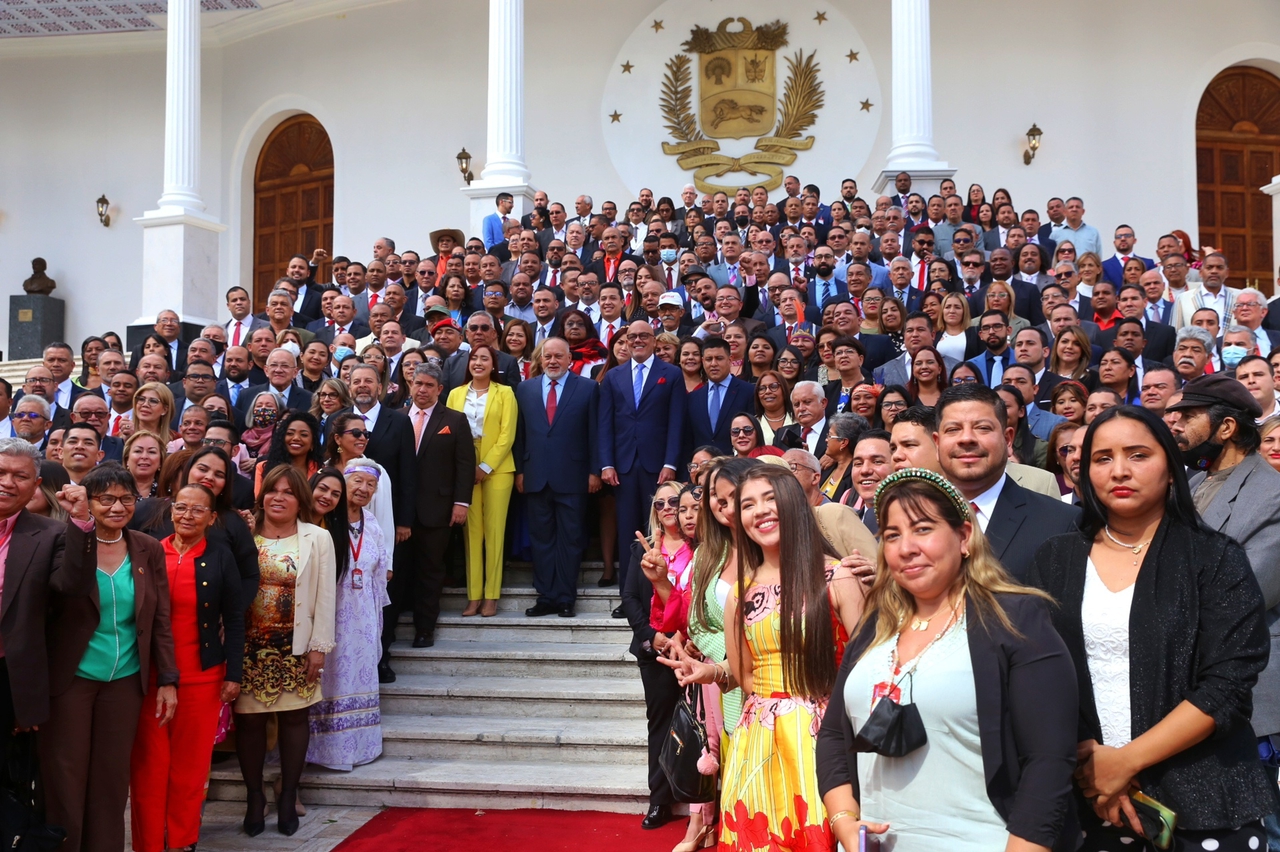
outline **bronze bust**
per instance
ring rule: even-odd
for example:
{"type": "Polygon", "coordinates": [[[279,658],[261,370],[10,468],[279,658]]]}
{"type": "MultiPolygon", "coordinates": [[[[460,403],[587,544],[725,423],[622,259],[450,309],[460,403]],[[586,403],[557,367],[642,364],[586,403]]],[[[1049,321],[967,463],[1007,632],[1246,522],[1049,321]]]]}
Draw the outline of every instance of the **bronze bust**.
{"type": "Polygon", "coordinates": [[[23,287],[27,294],[48,295],[56,288],[56,282],[46,275],[47,263],[43,258],[37,257],[32,260],[33,275],[24,281],[23,287]]]}

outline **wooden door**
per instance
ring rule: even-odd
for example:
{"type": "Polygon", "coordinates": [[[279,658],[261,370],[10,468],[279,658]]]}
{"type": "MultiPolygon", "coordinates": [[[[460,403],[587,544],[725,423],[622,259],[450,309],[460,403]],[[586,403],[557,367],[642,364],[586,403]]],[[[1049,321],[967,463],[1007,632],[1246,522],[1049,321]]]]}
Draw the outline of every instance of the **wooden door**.
{"type": "MultiPolygon", "coordinates": [[[[324,248],[332,255],[334,182],[333,153],[327,132],[313,116],[302,114],[286,119],[270,135],[259,157],[255,175],[254,262],[253,300],[256,311],[261,311],[274,282],[285,274],[289,260],[295,254],[310,256],[315,247],[324,248]]],[[[317,281],[330,281],[330,266],[327,260],[317,272],[317,281]]]]}
{"type": "Polygon", "coordinates": [[[1199,243],[1219,248],[1227,256],[1231,272],[1230,286],[1255,286],[1270,296],[1277,275],[1273,263],[1272,199],[1260,191],[1280,170],[1280,79],[1262,70],[1237,66],[1221,73],[1210,83],[1202,97],[1197,113],[1197,164],[1199,243]]]}

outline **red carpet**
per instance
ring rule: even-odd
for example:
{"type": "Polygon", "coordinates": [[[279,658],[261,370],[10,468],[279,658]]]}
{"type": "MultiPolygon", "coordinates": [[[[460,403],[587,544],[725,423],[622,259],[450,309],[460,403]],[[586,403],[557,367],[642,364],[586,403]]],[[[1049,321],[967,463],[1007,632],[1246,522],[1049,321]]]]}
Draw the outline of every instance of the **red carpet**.
{"type": "Polygon", "coordinates": [[[642,815],[535,809],[521,810],[421,809],[392,808],[380,813],[337,847],[335,852],[415,852],[426,848],[439,852],[469,852],[510,849],[526,852],[667,852],[683,838],[688,818],[682,817],[660,829],[645,832],[640,826],[642,815]]]}

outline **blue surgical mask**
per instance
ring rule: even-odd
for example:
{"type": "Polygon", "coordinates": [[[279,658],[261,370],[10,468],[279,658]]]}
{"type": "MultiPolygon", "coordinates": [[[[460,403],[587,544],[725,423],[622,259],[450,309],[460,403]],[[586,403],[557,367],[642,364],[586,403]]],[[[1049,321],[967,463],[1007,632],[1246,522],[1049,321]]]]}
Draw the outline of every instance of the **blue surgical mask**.
{"type": "Polygon", "coordinates": [[[340,346],[335,349],[333,357],[335,361],[339,363],[346,358],[355,354],[354,350],[346,346],[340,346]]]}
{"type": "Polygon", "coordinates": [[[660,258],[663,263],[670,264],[675,262],[677,258],[677,250],[668,248],[660,250],[660,258]]]}
{"type": "Polygon", "coordinates": [[[1225,367],[1234,369],[1244,357],[1248,354],[1248,350],[1244,346],[1232,344],[1233,345],[1225,345],[1222,350],[1221,359],[1225,367]]]}

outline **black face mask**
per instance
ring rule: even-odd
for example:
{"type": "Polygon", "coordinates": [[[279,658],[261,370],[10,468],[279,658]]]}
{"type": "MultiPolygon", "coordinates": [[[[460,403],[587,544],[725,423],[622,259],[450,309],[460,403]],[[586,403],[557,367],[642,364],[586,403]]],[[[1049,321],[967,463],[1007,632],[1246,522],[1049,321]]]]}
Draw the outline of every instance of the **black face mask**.
{"type": "Polygon", "coordinates": [[[830,276],[834,270],[834,268],[831,264],[821,263],[814,266],[816,273],[824,278],[825,278],[830,276]]]}
{"type": "Polygon", "coordinates": [[[1194,470],[1207,470],[1221,453],[1225,444],[1207,440],[1197,446],[1183,450],[1181,454],[1184,465],[1194,470]]]}
{"type": "Polygon", "coordinates": [[[739,215],[734,220],[738,228],[746,228],[750,221],[750,217],[746,215],[739,215]]]}

